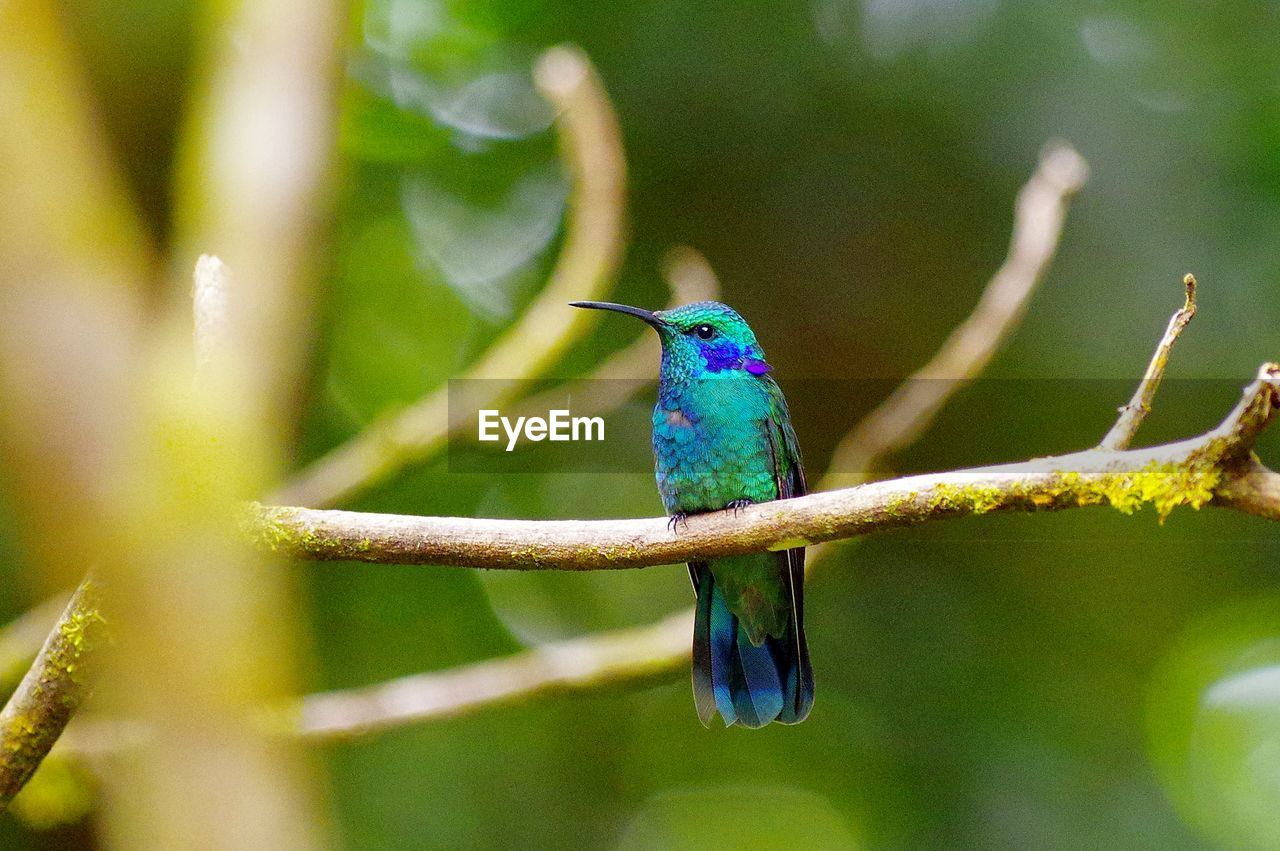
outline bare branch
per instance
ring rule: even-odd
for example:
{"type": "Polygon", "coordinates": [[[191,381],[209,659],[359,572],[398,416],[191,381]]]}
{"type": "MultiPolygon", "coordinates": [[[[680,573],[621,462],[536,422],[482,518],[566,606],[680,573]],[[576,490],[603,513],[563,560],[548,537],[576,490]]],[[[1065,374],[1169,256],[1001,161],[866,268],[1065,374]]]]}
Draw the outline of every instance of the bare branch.
{"type": "Polygon", "coordinates": [[[824,488],[864,481],[875,462],[915,442],[949,398],[981,372],[1022,317],[1030,297],[1056,252],[1069,200],[1083,186],[1088,174],[1087,163],[1071,146],[1061,143],[1049,146],[1042,155],[1036,171],[1020,192],[1015,207],[1014,224],[1008,255],[987,286],[970,316],[958,326],[930,361],[914,373],[840,442],[833,454],[827,477],[820,484],[824,488]]]}
{"type": "MultiPolygon", "coordinates": [[[[469,379],[505,379],[492,382],[494,398],[485,401],[485,407],[499,407],[519,391],[522,383],[542,375],[596,320],[591,311],[571,311],[563,308],[568,301],[598,298],[605,293],[621,257],[625,184],[625,164],[617,121],[604,89],[586,57],[575,48],[561,46],[545,53],[538,63],[534,77],[542,93],[561,110],[560,129],[561,147],[574,181],[564,247],[548,282],[519,320],[461,377],[469,379]]],[[[447,438],[453,425],[448,420],[447,388],[442,386],[401,412],[373,424],[305,469],[275,497],[279,501],[308,505],[332,505],[413,462],[432,455],[447,438]]]]}
{"type": "Polygon", "coordinates": [[[604,684],[665,674],[688,657],[693,618],[691,608],[649,626],[594,634],[581,638],[549,643],[508,656],[438,672],[408,676],[361,689],[315,694],[303,699],[297,731],[305,737],[328,738],[352,736],[428,719],[455,716],[481,707],[528,696],[597,688],[604,684]]]}
{"type": "Polygon", "coordinates": [[[1215,504],[1275,521],[1280,521],[1280,474],[1268,468],[1256,459],[1250,459],[1238,473],[1224,480],[1215,494],[1215,504]]]}
{"type": "Polygon", "coordinates": [[[88,661],[95,647],[103,638],[105,622],[99,611],[100,592],[93,580],[87,577],[75,592],[21,683],[0,714],[0,809],[4,808],[22,788],[52,747],[87,693],[88,661]]]}
{"type": "MultiPolygon", "coordinates": [[[[998,510],[1035,510],[1109,504],[1127,513],[1150,501],[1162,517],[1178,505],[1198,507],[1207,502],[1273,520],[1280,520],[1280,475],[1263,466],[1248,452],[1258,434],[1275,417],[1280,369],[1269,363],[1219,428],[1199,438],[1148,451],[1120,454],[1126,462],[1108,465],[1103,453],[1091,451],[1055,460],[1064,465],[1072,459],[1104,464],[1104,473],[1085,474],[1051,469],[1055,459],[866,485],[849,491],[814,496],[846,501],[869,517],[867,530],[998,510]],[[855,494],[866,498],[860,506],[855,494]]],[[[343,738],[435,718],[450,717],[523,697],[587,689],[676,670],[688,663],[691,608],[646,627],[611,631],[546,644],[505,657],[443,671],[412,675],[364,688],[310,695],[302,699],[296,731],[308,738],[343,738]]],[[[702,520],[732,527],[748,518],[726,513],[691,519],[697,524],[680,532],[700,544],[717,540],[713,531],[702,527],[702,520]]],[[[623,521],[640,531],[627,537],[627,547],[646,547],[662,521],[623,521]]],[[[814,526],[788,526],[784,534],[809,532],[814,526]]],[[[590,535],[586,547],[600,548],[606,530],[597,538],[590,535]]],[[[833,550],[819,546],[813,553],[815,562],[833,550]]],[[[667,553],[657,558],[677,561],[690,555],[667,553]]],[[[786,512],[803,500],[773,504],[786,512]]],[[[356,547],[374,547],[374,539],[360,539],[356,547]]],[[[637,564],[651,562],[636,551],[637,564]]],[[[604,566],[624,566],[613,557],[604,566]]]]}
{"type": "Polygon", "coordinates": [[[284,507],[258,507],[250,530],[271,549],[296,558],[524,570],[548,569],[585,570],[633,568],[801,546],[954,517],[1000,511],[1055,510],[1105,504],[1127,512],[1151,503],[1163,519],[1174,507],[1208,505],[1248,455],[1256,437],[1274,418],[1280,386],[1280,367],[1269,363],[1246,391],[1239,406],[1213,431],[1189,440],[1146,449],[1111,452],[1096,449],[1016,463],[910,477],[749,506],[744,509],[693,516],[674,533],[665,519],[582,521],[537,521],[389,515],[284,507]]]}
{"type": "Polygon", "coordinates": [[[1128,448],[1146,416],[1150,412],[1151,404],[1166,370],[1172,347],[1196,313],[1196,299],[1197,281],[1191,273],[1184,276],[1185,296],[1184,305],[1172,317],[1139,385],[1129,403],[1119,409],[1120,416],[1101,442],[1099,448],[1107,450],[1122,450],[1128,448]]]}

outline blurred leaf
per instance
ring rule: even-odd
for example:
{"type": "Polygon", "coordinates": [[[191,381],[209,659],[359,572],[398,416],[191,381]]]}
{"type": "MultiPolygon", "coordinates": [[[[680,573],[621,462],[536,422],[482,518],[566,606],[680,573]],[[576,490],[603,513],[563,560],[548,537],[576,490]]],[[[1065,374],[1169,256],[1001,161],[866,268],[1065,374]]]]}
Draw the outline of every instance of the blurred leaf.
{"type": "Polygon", "coordinates": [[[1148,717],[1152,754],[1167,790],[1186,817],[1226,847],[1268,849],[1280,846],[1280,706],[1280,598],[1271,597],[1225,607],[1197,621],[1171,651],[1152,684],[1148,717]]]}

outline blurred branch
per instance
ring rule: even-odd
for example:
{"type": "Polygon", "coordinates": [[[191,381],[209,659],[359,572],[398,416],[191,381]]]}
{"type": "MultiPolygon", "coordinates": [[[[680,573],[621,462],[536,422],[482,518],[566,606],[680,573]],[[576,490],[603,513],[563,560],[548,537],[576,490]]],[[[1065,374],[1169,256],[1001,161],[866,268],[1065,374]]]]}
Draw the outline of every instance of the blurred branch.
{"type": "Polygon", "coordinates": [[[972,313],[952,333],[930,361],[900,384],[895,391],[843,438],[835,450],[823,486],[848,485],[864,480],[876,462],[907,446],[920,437],[949,398],[982,372],[997,350],[1021,320],[1030,297],[1056,252],[1070,198],[1082,187],[1089,173],[1086,161],[1065,142],[1048,146],[1041,156],[1038,167],[1018,195],[1008,255],[987,286],[972,313]]]}
{"type": "MultiPolygon", "coordinates": [[[[70,572],[109,556],[118,539],[121,485],[131,474],[125,450],[132,438],[136,356],[141,338],[143,293],[152,272],[151,248],[94,117],[85,80],[62,30],[56,4],[37,0],[0,3],[0,174],[0,410],[0,443],[33,578],[62,583],[71,579],[70,572]]],[[[99,631],[95,587],[84,581],[54,626],[42,646],[38,638],[27,658],[36,657],[0,715],[0,798],[6,803],[30,776],[75,711],[85,691],[83,656],[95,642],[99,631]]],[[[26,625],[6,635],[13,641],[33,635],[26,625]]]]}
{"type": "Polygon", "coordinates": [[[1184,305],[1171,318],[1140,383],[1129,403],[1119,409],[1121,415],[1100,443],[1099,448],[1107,450],[1123,450],[1128,448],[1146,416],[1150,412],[1151,404],[1166,370],[1172,347],[1196,313],[1196,299],[1197,281],[1191,273],[1184,276],[1185,296],[1184,305]]]}
{"type": "Polygon", "coordinates": [[[139,332],[142,297],[152,261],[142,226],[108,153],[91,105],[87,85],[60,25],[60,12],[49,0],[17,0],[0,4],[0,203],[0,444],[17,513],[32,559],[57,586],[80,582],[82,567],[98,556],[104,528],[88,521],[112,502],[117,484],[129,471],[118,459],[130,425],[130,367],[139,332]]]}
{"type": "Polygon", "coordinates": [[[52,747],[86,695],[89,657],[104,637],[106,621],[101,617],[99,591],[92,578],[86,578],[76,590],[26,675],[0,714],[0,808],[5,807],[22,788],[52,747]]]}
{"type": "MultiPolygon", "coordinates": [[[[562,251],[548,281],[516,324],[507,330],[461,378],[468,379],[505,379],[493,382],[493,398],[485,400],[484,407],[499,407],[521,389],[521,383],[540,377],[595,320],[590,311],[565,311],[567,301],[598,298],[606,292],[622,255],[625,167],[619,128],[608,97],[587,58],[576,48],[561,46],[544,53],[535,70],[535,80],[542,94],[560,110],[560,142],[574,185],[562,251]]],[[[410,407],[377,422],[309,466],[275,496],[278,501],[308,505],[332,505],[381,480],[407,464],[428,457],[442,445],[450,433],[447,387],[441,386],[410,407]]]]}
{"type": "Polygon", "coordinates": [[[342,65],[337,59],[346,13],[345,3],[296,0],[220,3],[209,6],[193,104],[183,128],[177,174],[175,276],[167,311],[179,339],[189,344],[192,303],[189,274],[198,256],[215,255],[196,264],[197,361],[208,359],[212,345],[223,358],[217,372],[232,372],[239,402],[275,443],[291,438],[311,328],[312,289],[319,261],[316,249],[329,206],[337,91],[342,65]],[[228,267],[243,280],[241,287],[226,279],[228,267]]]}
{"type": "Polygon", "coordinates": [[[270,736],[252,721],[260,706],[294,692],[297,667],[297,602],[287,573],[235,535],[235,521],[244,498],[264,492],[277,478],[294,425],[311,326],[320,226],[328,218],[329,180],[346,5],[328,0],[240,0],[208,6],[201,34],[198,80],[183,131],[176,204],[175,278],[149,327],[136,403],[116,556],[106,562],[115,646],[104,697],[150,731],[146,741],[106,775],[104,831],[117,847],[236,847],[305,848],[323,845],[328,826],[318,812],[319,791],[301,750],[270,736]],[[203,250],[216,255],[197,264],[194,292],[190,280],[193,261],[203,250]]]}
{"type": "Polygon", "coordinates": [[[408,676],[364,688],[309,695],[303,699],[297,731],[305,737],[325,738],[348,737],[424,720],[456,716],[482,706],[500,704],[517,698],[598,688],[612,682],[625,682],[666,673],[688,655],[693,621],[691,609],[643,627],[598,633],[580,638],[548,643],[504,657],[463,666],[456,669],[408,676]]]}
{"type": "Polygon", "coordinates": [[[910,477],[753,505],[743,509],[694,515],[674,533],[666,519],[582,521],[536,521],[390,515],[283,507],[258,507],[250,523],[253,533],[272,549],[295,558],[523,570],[551,569],[592,570],[643,567],[794,547],[962,516],[992,512],[1057,510],[1107,504],[1128,513],[1150,502],[1162,519],[1177,506],[1215,503],[1270,518],[1276,508],[1242,496],[1242,486],[1228,488],[1235,479],[1259,475],[1246,461],[1257,435],[1274,419],[1280,394],[1280,366],[1269,363],[1246,389],[1241,403],[1216,429],[1198,437],[1153,448],[1112,452],[1094,449],[1016,463],[910,477]]]}

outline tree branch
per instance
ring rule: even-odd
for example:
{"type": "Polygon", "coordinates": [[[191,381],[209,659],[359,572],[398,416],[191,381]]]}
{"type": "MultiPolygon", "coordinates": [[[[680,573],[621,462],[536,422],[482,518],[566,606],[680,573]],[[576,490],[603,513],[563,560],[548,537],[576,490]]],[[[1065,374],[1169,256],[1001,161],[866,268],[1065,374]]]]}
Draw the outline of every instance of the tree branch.
{"type": "Polygon", "coordinates": [[[364,688],[309,695],[301,701],[296,730],[306,738],[345,738],[427,719],[457,716],[479,707],[530,696],[598,688],[602,684],[663,675],[688,658],[693,621],[691,608],[644,627],[598,633],[574,639],[548,643],[507,656],[443,671],[407,676],[364,688]]]}
{"type": "MultiPolygon", "coordinates": [[[[490,521],[461,518],[420,518],[295,509],[256,508],[252,532],[295,556],[417,562],[447,560],[454,548],[475,548],[471,566],[522,569],[549,568],[592,569],[635,567],[743,552],[737,538],[752,542],[752,548],[795,545],[794,536],[827,539],[994,511],[1054,510],[1107,504],[1127,514],[1151,502],[1162,518],[1178,506],[1216,505],[1280,522],[1280,475],[1263,466],[1250,452],[1255,440],[1280,411],[1280,365],[1267,364],[1218,428],[1196,438],[1152,449],[1118,452],[1090,451],[1014,464],[905,478],[752,507],[747,510],[694,516],[674,537],[666,529],[666,519],[623,521],[490,521]],[[455,519],[468,528],[438,548],[430,536],[449,529],[455,519]],[[494,527],[495,538],[480,538],[480,530],[494,527]]],[[[688,662],[691,608],[644,627],[614,630],[545,644],[502,658],[398,678],[367,687],[307,695],[292,709],[293,731],[307,739],[348,738],[426,720],[450,717],[525,697],[594,689],[604,685],[667,674],[688,662]]],[[[117,727],[72,740],[76,750],[113,750],[137,739],[136,732],[117,727]]]]}
{"type": "Polygon", "coordinates": [[[86,578],[76,590],[26,675],[0,714],[0,808],[4,808],[23,787],[52,747],[87,693],[87,664],[90,654],[104,636],[106,622],[100,614],[100,592],[92,578],[86,578]]]}
{"type": "Polygon", "coordinates": [[[1222,482],[1215,495],[1215,504],[1239,510],[1243,512],[1275,521],[1280,521],[1280,474],[1268,468],[1255,458],[1250,458],[1235,475],[1228,477],[1222,482]]]}
{"type": "Polygon", "coordinates": [[[1088,165],[1078,152],[1065,142],[1047,145],[1032,176],[1017,195],[1009,252],[967,319],[956,327],[931,360],[900,384],[898,388],[841,440],[835,449],[823,485],[829,487],[859,483],[866,478],[875,462],[909,445],[919,438],[950,397],[981,373],[1024,314],[1028,301],[1056,253],[1069,201],[1088,178],[1088,165]]]}
{"type": "Polygon", "coordinates": [[[633,568],[795,547],[955,517],[1001,511],[1040,511],[1109,504],[1127,514],[1149,502],[1163,519],[1177,506],[1200,507],[1216,500],[1235,509],[1270,517],[1274,509],[1259,504],[1260,492],[1229,489],[1235,479],[1255,472],[1247,462],[1255,439],[1275,416],[1280,395],[1280,366],[1268,363],[1244,392],[1241,402],[1217,428],[1196,438],[1156,447],[1116,452],[1095,449],[1015,463],[915,476],[749,506],[743,509],[692,516],[674,532],[666,519],[536,521],[390,515],[284,507],[256,507],[250,530],[269,548],[295,558],[525,570],[547,569],[586,570],[633,568]]]}
{"type": "MultiPolygon", "coordinates": [[[[601,83],[586,57],[574,47],[555,47],[542,56],[534,77],[544,96],[560,109],[560,143],[574,183],[563,249],[547,283],[516,324],[506,331],[462,378],[505,380],[491,382],[493,396],[483,407],[501,407],[527,381],[541,376],[596,320],[591,311],[568,311],[564,306],[568,301],[597,298],[605,293],[621,258],[625,187],[625,164],[617,120],[601,83]]],[[[409,407],[370,426],[305,469],[277,493],[276,500],[305,505],[331,505],[349,497],[412,462],[431,455],[450,435],[447,387],[439,387],[409,407]]]]}
{"type": "Polygon", "coordinates": [[[1122,450],[1128,448],[1146,416],[1150,411],[1153,399],[1165,372],[1173,345],[1196,313],[1196,297],[1197,281],[1193,275],[1188,274],[1184,277],[1185,295],[1184,305],[1172,317],[1139,385],[1129,403],[1119,409],[1120,415],[1098,447],[1107,450],[1122,450]]]}

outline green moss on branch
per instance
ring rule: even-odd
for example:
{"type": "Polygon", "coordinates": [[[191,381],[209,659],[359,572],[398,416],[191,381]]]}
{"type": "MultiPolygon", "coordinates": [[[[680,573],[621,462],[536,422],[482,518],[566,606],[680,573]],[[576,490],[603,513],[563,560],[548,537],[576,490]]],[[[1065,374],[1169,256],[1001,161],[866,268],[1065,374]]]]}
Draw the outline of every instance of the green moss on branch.
{"type": "Polygon", "coordinates": [[[101,613],[101,594],[98,585],[87,577],[75,593],[33,664],[0,714],[0,808],[7,806],[41,763],[86,695],[89,685],[90,658],[104,636],[106,622],[101,613]]]}

